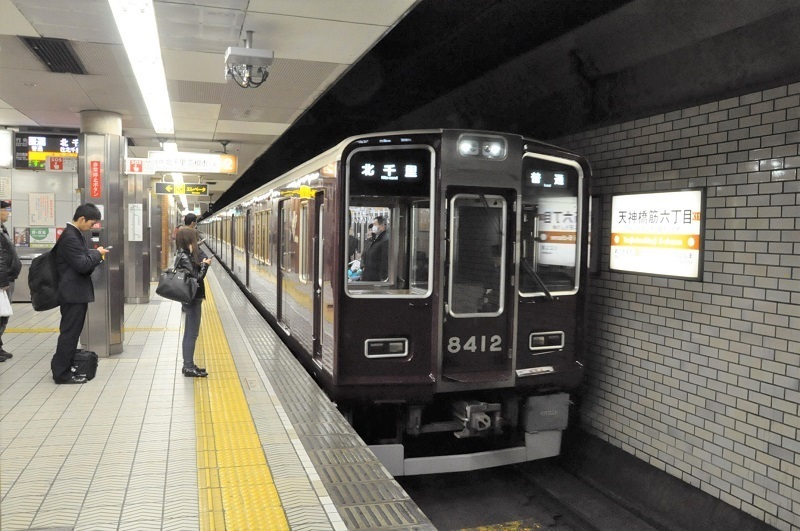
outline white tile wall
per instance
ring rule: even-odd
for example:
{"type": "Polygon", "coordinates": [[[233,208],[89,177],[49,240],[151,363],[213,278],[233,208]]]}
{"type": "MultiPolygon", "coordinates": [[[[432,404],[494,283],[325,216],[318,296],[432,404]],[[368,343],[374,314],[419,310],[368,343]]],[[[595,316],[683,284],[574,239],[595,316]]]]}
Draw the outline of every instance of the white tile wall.
{"type": "Polygon", "coordinates": [[[553,141],[587,156],[594,169],[593,193],[602,197],[605,213],[600,238],[608,242],[610,199],[615,193],[707,187],[704,276],[702,282],[608,272],[609,245],[604,242],[601,273],[593,280],[591,314],[593,341],[589,389],[583,408],[583,424],[592,433],[716,497],[782,530],[800,531],[800,282],[800,166],[798,120],[800,113],[800,82],[585,132],[553,141]]]}

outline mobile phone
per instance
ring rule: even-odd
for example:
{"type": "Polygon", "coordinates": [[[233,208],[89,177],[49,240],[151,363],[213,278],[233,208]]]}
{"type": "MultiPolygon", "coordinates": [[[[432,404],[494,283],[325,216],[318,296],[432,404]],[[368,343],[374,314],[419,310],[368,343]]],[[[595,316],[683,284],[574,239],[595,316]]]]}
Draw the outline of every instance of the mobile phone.
{"type": "Polygon", "coordinates": [[[109,245],[110,246],[106,246],[105,249],[108,250],[113,249],[113,246],[109,245]]]}

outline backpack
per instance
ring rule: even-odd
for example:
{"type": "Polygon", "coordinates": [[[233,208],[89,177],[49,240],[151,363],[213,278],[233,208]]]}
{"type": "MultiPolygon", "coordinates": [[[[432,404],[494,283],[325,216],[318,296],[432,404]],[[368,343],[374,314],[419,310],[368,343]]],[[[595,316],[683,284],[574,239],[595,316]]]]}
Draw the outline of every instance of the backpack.
{"type": "Polygon", "coordinates": [[[31,295],[31,300],[34,310],[39,311],[44,311],[52,309],[59,305],[58,298],[58,288],[59,276],[56,261],[55,245],[51,250],[40,255],[33,259],[29,270],[28,283],[31,295]]]}

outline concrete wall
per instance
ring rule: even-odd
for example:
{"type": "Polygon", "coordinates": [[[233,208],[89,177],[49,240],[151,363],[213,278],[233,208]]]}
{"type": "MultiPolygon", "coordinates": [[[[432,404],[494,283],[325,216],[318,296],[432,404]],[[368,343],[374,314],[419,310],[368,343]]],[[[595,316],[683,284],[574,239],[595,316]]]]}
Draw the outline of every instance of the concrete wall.
{"type": "Polygon", "coordinates": [[[800,82],[580,133],[552,141],[587,156],[594,168],[593,193],[601,197],[603,208],[601,269],[591,288],[592,363],[581,417],[588,432],[782,530],[800,530],[800,314],[800,211],[799,146],[800,82]],[[608,271],[611,194],[706,187],[707,191],[704,276],[700,282],[608,271]]]}

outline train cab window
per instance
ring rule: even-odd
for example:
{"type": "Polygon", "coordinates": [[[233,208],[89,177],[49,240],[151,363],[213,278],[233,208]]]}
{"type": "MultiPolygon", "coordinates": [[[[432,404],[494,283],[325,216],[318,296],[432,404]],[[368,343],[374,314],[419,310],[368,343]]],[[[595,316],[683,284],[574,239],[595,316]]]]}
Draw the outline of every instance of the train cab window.
{"type": "Polygon", "coordinates": [[[400,297],[421,298],[430,296],[433,240],[431,236],[432,214],[431,206],[434,153],[429,146],[371,146],[356,149],[346,158],[347,216],[344,234],[355,238],[342,237],[342,252],[346,257],[346,270],[342,272],[347,294],[352,297],[400,297]]]}
{"type": "Polygon", "coordinates": [[[522,208],[520,278],[519,292],[522,296],[565,295],[577,293],[578,284],[578,266],[580,262],[580,196],[583,174],[578,164],[568,160],[533,154],[526,154],[523,160],[522,208]]]}
{"type": "Polygon", "coordinates": [[[503,197],[491,195],[457,194],[451,199],[449,227],[450,241],[449,258],[449,313],[455,317],[496,316],[501,314],[504,307],[506,247],[505,229],[507,216],[507,203],[503,197]]]}

